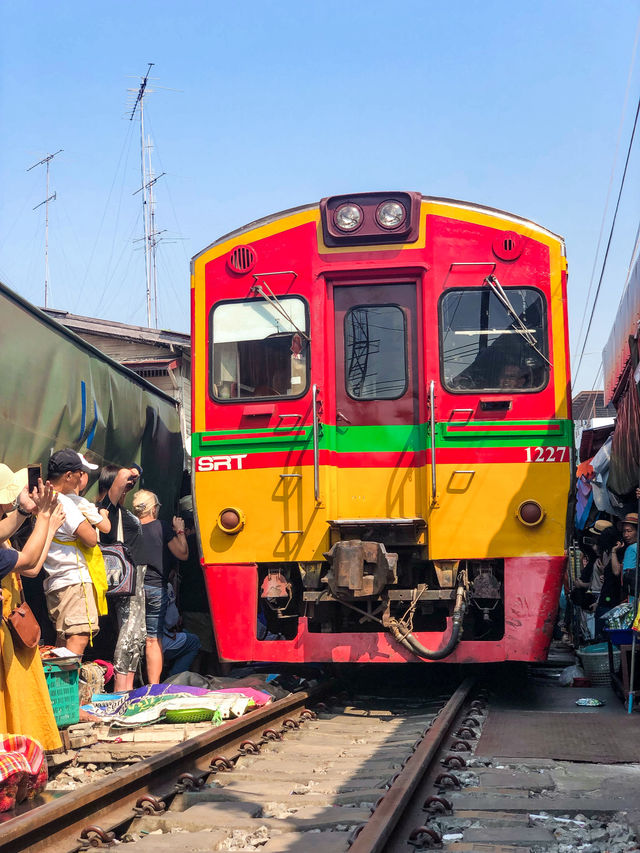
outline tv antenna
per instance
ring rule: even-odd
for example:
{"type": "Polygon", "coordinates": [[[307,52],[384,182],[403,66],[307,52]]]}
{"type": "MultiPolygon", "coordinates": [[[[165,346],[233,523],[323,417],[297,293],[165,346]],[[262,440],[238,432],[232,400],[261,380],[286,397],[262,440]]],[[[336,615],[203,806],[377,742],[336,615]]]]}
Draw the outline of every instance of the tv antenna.
{"type": "Polygon", "coordinates": [[[56,200],[56,191],[51,195],[49,191],[50,177],[50,163],[53,158],[64,150],[60,149],[53,154],[49,154],[26,170],[29,171],[41,165],[46,165],[46,195],[45,200],[41,202],[32,209],[35,210],[45,204],[45,267],[44,290],[44,308],[48,307],[49,272],[48,255],[49,202],[56,200]]]}
{"type": "Polygon", "coordinates": [[[133,194],[142,193],[145,265],[147,320],[148,327],[152,328],[152,313],[155,329],[158,325],[157,259],[156,254],[159,235],[164,232],[156,230],[155,221],[155,198],[154,187],[156,183],[165,173],[155,176],[153,170],[151,159],[152,145],[150,137],[145,141],[144,118],[144,98],[152,92],[148,87],[150,72],[155,63],[149,63],[147,71],[138,88],[134,104],[129,119],[133,120],[138,110],[140,118],[141,185],[133,194]]]}

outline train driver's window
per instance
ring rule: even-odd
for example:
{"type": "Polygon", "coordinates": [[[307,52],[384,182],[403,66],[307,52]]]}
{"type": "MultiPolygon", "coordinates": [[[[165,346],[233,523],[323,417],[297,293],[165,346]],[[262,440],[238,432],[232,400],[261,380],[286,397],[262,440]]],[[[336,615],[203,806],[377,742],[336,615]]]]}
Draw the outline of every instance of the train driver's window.
{"type": "Polygon", "coordinates": [[[349,396],[357,400],[396,399],[404,395],[408,386],[406,347],[406,328],[404,312],[398,305],[381,305],[377,306],[357,306],[346,312],[344,324],[345,358],[345,375],[346,389],[349,396]]]}
{"type": "Polygon", "coordinates": [[[445,387],[451,391],[461,393],[478,391],[501,393],[539,392],[547,383],[549,363],[546,324],[546,307],[543,295],[537,289],[509,287],[504,290],[514,314],[490,288],[450,289],[440,299],[440,328],[442,376],[445,387]]]}
{"type": "Polygon", "coordinates": [[[284,297],[275,301],[253,300],[246,302],[234,302],[220,303],[214,307],[212,315],[212,395],[215,399],[227,401],[248,398],[298,397],[306,391],[308,384],[308,365],[309,357],[306,307],[302,298],[284,297]]]}

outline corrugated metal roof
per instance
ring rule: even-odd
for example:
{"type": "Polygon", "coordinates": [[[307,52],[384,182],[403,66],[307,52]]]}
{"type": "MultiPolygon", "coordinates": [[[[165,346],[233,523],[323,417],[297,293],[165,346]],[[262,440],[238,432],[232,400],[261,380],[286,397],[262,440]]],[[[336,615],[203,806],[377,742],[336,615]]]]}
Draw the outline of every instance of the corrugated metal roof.
{"type": "Polygon", "coordinates": [[[587,421],[599,418],[616,417],[616,410],[612,404],[605,405],[604,400],[604,392],[601,390],[594,391],[585,391],[581,392],[573,398],[572,403],[573,419],[576,421],[587,421]]]}
{"type": "Polygon", "coordinates": [[[179,346],[186,349],[191,349],[190,334],[164,330],[154,329],[112,321],[76,315],[60,310],[47,308],[41,310],[53,319],[76,332],[83,332],[109,336],[128,340],[141,341],[152,344],[170,346],[179,346]]]}

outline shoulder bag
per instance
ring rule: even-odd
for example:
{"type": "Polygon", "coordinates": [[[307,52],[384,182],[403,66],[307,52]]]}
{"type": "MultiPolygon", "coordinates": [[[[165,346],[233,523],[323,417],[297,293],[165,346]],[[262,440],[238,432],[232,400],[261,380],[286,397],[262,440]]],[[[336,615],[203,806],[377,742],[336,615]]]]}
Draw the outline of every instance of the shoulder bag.
{"type": "Polygon", "coordinates": [[[107,586],[106,595],[110,597],[123,596],[133,596],[136,592],[136,567],[133,562],[126,546],[123,541],[122,509],[118,506],[118,520],[117,541],[112,544],[105,544],[99,543],[105,565],[107,580],[107,586]]]}
{"type": "Polygon", "coordinates": [[[31,609],[25,600],[21,582],[20,587],[21,602],[17,607],[16,606],[5,620],[9,627],[15,644],[19,647],[28,648],[33,648],[37,647],[41,636],[41,629],[31,609]]]}

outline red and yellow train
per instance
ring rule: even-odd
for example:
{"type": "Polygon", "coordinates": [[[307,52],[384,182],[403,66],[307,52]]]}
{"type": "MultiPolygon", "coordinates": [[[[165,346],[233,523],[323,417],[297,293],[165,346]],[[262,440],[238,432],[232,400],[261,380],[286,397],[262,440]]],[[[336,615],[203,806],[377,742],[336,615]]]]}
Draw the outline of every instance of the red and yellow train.
{"type": "Polygon", "coordinates": [[[455,662],[543,661],[549,647],[565,562],[565,537],[572,464],[566,289],[567,270],[563,239],[530,221],[487,207],[405,191],[337,196],[261,219],[217,240],[192,261],[193,431],[194,494],[204,571],[219,654],[223,660],[389,662],[442,659],[455,662]]]}

